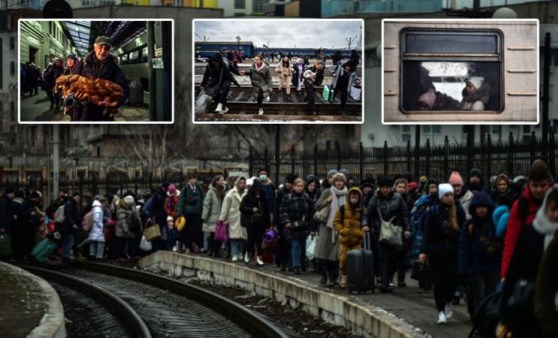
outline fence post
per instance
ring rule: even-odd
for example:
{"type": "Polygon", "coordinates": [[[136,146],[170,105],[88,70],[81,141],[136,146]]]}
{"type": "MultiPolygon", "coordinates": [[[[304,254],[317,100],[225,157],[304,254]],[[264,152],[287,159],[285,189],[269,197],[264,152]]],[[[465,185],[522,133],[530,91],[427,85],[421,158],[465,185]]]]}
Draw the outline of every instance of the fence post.
{"type": "Polygon", "coordinates": [[[359,173],[359,177],[358,177],[360,181],[359,181],[362,185],[362,181],[364,181],[364,147],[362,144],[362,142],[361,141],[358,147],[358,158],[359,164],[358,162],[359,167],[358,169],[359,173]]]}
{"type": "Polygon", "coordinates": [[[336,169],[339,170],[341,169],[341,156],[340,145],[338,140],[335,140],[335,147],[337,162],[336,169]]]}
{"type": "Polygon", "coordinates": [[[466,148],[466,155],[467,167],[466,174],[470,173],[473,168],[474,164],[473,165],[474,155],[474,141],[472,137],[472,133],[468,132],[470,133],[467,133],[466,148]]]}
{"type": "Polygon", "coordinates": [[[444,139],[444,153],[443,168],[444,178],[447,177],[449,178],[450,174],[449,169],[449,140],[447,134],[444,139]]]}
{"type": "MultiPolygon", "coordinates": [[[[407,167],[407,172],[410,173],[411,173],[411,147],[410,140],[408,140],[407,143],[406,147],[407,167]]],[[[416,180],[416,177],[415,178],[416,180]]]]}
{"type": "Polygon", "coordinates": [[[513,158],[514,150],[513,152],[514,146],[514,141],[513,134],[514,133],[510,132],[508,140],[508,157],[507,162],[508,170],[510,177],[514,177],[514,169],[513,158]]]}
{"type": "Polygon", "coordinates": [[[134,179],[134,192],[137,197],[138,194],[138,183],[137,185],[138,177],[138,173],[136,169],[134,179]]]}
{"type": "MultiPolygon", "coordinates": [[[[420,167],[419,162],[420,164],[420,143],[415,141],[414,152],[414,177],[418,180],[420,176],[420,167]]],[[[418,129],[421,127],[418,124],[416,129],[418,129]]]]}
{"type": "Polygon", "coordinates": [[[554,128],[550,126],[549,132],[549,136],[548,149],[547,153],[549,157],[548,158],[548,162],[549,168],[553,177],[556,177],[555,153],[555,147],[554,128]]]}
{"type": "Polygon", "coordinates": [[[296,162],[295,158],[296,154],[295,150],[295,146],[293,145],[291,148],[291,173],[295,173],[295,168],[296,162]]]}
{"type": "Polygon", "coordinates": [[[314,170],[313,174],[318,177],[319,177],[318,170],[318,145],[319,144],[315,143],[314,148],[314,157],[313,162],[314,170]]]}
{"type": "Polygon", "coordinates": [[[250,178],[253,172],[253,150],[252,146],[249,147],[249,151],[248,166],[249,177],[250,175],[250,178]]]}
{"type": "Polygon", "coordinates": [[[388,145],[387,140],[384,141],[383,158],[383,164],[384,168],[383,171],[384,175],[387,175],[388,173],[388,145]]]}
{"type": "Polygon", "coordinates": [[[532,146],[530,148],[530,164],[532,164],[535,160],[536,155],[535,153],[535,149],[540,148],[535,145],[537,141],[535,133],[535,131],[532,131],[531,136],[531,142],[530,142],[532,146]]]}
{"type": "Polygon", "coordinates": [[[491,134],[487,134],[487,138],[486,151],[487,156],[486,160],[487,166],[487,172],[490,177],[492,174],[492,164],[491,166],[492,157],[491,159],[492,153],[492,143],[491,134]]]}
{"type": "Polygon", "coordinates": [[[430,139],[427,139],[426,145],[425,164],[425,173],[426,177],[430,178],[430,166],[431,154],[431,150],[430,139]]]}
{"type": "MultiPolygon", "coordinates": [[[[269,152],[267,146],[266,146],[264,150],[264,163],[263,167],[267,172],[269,174],[270,165],[269,158],[269,152]]],[[[276,177],[278,177],[279,173],[278,174],[279,168],[279,166],[277,166],[277,170],[276,177]]]]}

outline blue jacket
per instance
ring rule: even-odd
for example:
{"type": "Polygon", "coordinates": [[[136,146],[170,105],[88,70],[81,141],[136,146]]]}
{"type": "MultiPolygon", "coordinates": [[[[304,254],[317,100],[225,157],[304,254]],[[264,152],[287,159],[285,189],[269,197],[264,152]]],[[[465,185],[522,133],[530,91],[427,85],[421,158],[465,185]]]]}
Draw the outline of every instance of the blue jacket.
{"type": "Polygon", "coordinates": [[[461,230],[459,246],[459,273],[463,275],[473,272],[484,272],[499,271],[502,257],[502,242],[497,236],[496,228],[492,216],[495,206],[489,195],[484,192],[477,192],[473,198],[470,207],[470,213],[472,218],[465,223],[461,230]],[[485,206],[489,209],[486,217],[480,218],[476,215],[476,208],[480,206],[485,206]]]}

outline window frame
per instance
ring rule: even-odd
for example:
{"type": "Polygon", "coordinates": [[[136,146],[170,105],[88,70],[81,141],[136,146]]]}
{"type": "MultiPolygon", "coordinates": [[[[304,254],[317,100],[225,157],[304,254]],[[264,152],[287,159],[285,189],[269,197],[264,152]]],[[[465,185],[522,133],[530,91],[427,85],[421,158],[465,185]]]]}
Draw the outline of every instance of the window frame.
{"type": "Polygon", "coordinates": [[[419,114],[435,114],[439,115],[444,114],[501,114],[505,109],[505,85],[504,76],[505,72],[504,61],[504,33],[500,29],[494,28],[449,28],[445,29],[422,27],[406,27],[399,30],[400,48],[399,70],[400,74],[399,89],[399,97],[398,108],[401,113],[410,115],[419,114]],[[500,101],[499,110],[484,110],[480,111],[464,110],[430,110],[426,111],[418,110],[408,110],[404,109],[404,102],[405,96],[404,89],[404,81],[405,77],[404,64],[407,61],[432,62],[499,62],[499,79],[500,85],[498,91],[500,101]],[[496,36],[496,47],[497,53],[492,54],[440,53],[408,53],[406,46],[406,36],[410,34],[441,35],[471,35],[471,33],[479,35],[492,36],[496,36]]]}

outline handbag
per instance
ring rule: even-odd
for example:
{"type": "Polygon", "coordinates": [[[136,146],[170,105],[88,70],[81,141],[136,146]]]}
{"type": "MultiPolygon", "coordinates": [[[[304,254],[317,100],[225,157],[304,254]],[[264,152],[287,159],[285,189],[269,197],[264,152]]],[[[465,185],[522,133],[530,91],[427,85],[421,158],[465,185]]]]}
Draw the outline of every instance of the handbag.
{"type": "Polygon", "coordinates": [[[141,240],[140,243],[140,249],[144,251],[150,251],[152,250],[152,246],[151,242],[146,239],[145,235],[143,235],[141,240]]]}
{"type": "Polygon", "coordinates": [[[528,280],[520,279],[514,284],[512,294],[507,300],[502,312],[503,321],[511,326],[517,323],[521,323],[523,318],[530,318],[533,314],[534,294],[535,286],[533,282],[528,280]]]}
{"type": "Polygon", "coordinates": [[[319,222],[320,223],[324,223],[327,221],[329,213],[330,207],[332,205],[328,204],[323,208],[315,212],[313,217],[315,221],[319,222]]]}
{"type": "Polygon", "coordinates": [[[381,221],[381,225],[379,238],[379,242],[391,245],[399,249],[403,247],[402,236],[402,228],[399,226],[393,224],[393,220],[397,217],[396,216],[392,217],[388,222],[384,220],[380,211],[379,204],[378,207],[378,213],[381,221]]]}
{"type": "Polygon", "coordinates": [[[218,241],[222,242],[226,242],[229,240],[229,236],[228,225],[223,222],[224,221],[219,220],[216,224],[215,231],[215,240],[218,241]]]}
{"type": "Polygon", "coordinates": [[[308,238],[306,240],[306,257],[310,260],[314,259],[315,255],[315,250],[316,246],[317,238],[316,236],[308,236],[308,238]]]}
{"type": "Polygon", "coordinates": [[[411,275],[410,276],[411,279],[418,280],[418,281],[423,280],[427,278],[429,273],[428,266],[426,262],[422,262],[419,260],[414,260],[413,262],[411,275]]]}
{"type": "Polygon", "coordinates": [[[324,102],[328,102],[332,101],[334,90],[327,85],[324,85],[322,94],[323,100],[324,102]]]}
{"type": "Polygon", "coordinates": [[[161,233],[160,228],[157,224],[150,226],[145,229],[143,234],[148,242],[153,240],[161,237],[161,233]]]}
{"type": "Polygon", "coordinates": [[[206,112],[208,107],[212,100],[212,98],[207,92],[202,89],[198,97],[195,102],[195,113],[198,114],[206,112]]]}

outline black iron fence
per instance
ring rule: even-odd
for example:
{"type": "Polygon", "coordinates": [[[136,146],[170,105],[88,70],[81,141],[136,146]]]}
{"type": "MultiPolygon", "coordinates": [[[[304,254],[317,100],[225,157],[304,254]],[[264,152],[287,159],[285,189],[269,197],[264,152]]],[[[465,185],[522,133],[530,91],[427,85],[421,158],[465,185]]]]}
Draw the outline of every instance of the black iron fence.
{"type": "Polygon", "coordinates": [[[450,144],[447,135],[443,145],[431,145],[429,140],[423,145],[412,147],[410,141],[404,147],[390,147],[386,141],[383,147],[364,148],[362,144],[352,147],[348,147],[337,142],[322,148],[316,144],[311,150],[297,151],[293,146],[289,152],[279,154],[278,161],[275,153],[266,147],[262,152],[250,148],[249,165],[250,174],[255,175],[260,168],[266,169],[271,177],[280,183],[289,172],[305,176],[311,174],[323,178],[330,169],[346,169],[357,183],[369,176],[384,175],[394,175],[408,173],[416,180],[422,175],[441,181],[446,181],[452,171],[457,170],[466,175],[474,168],[480,169],[486,182],[493,174],[506,173],[511,177],[527,174],[531,163],[538,158],[546,160],[552,173],[556,172],[555,154],[556,148],[554,134],[551,130],[547,142],[533,132],[529,140],[515,140],[511,133],[506,141],[493,142],[489,133],[480,144],[475,144],[469,138],[465,144],[450,144]]]}

